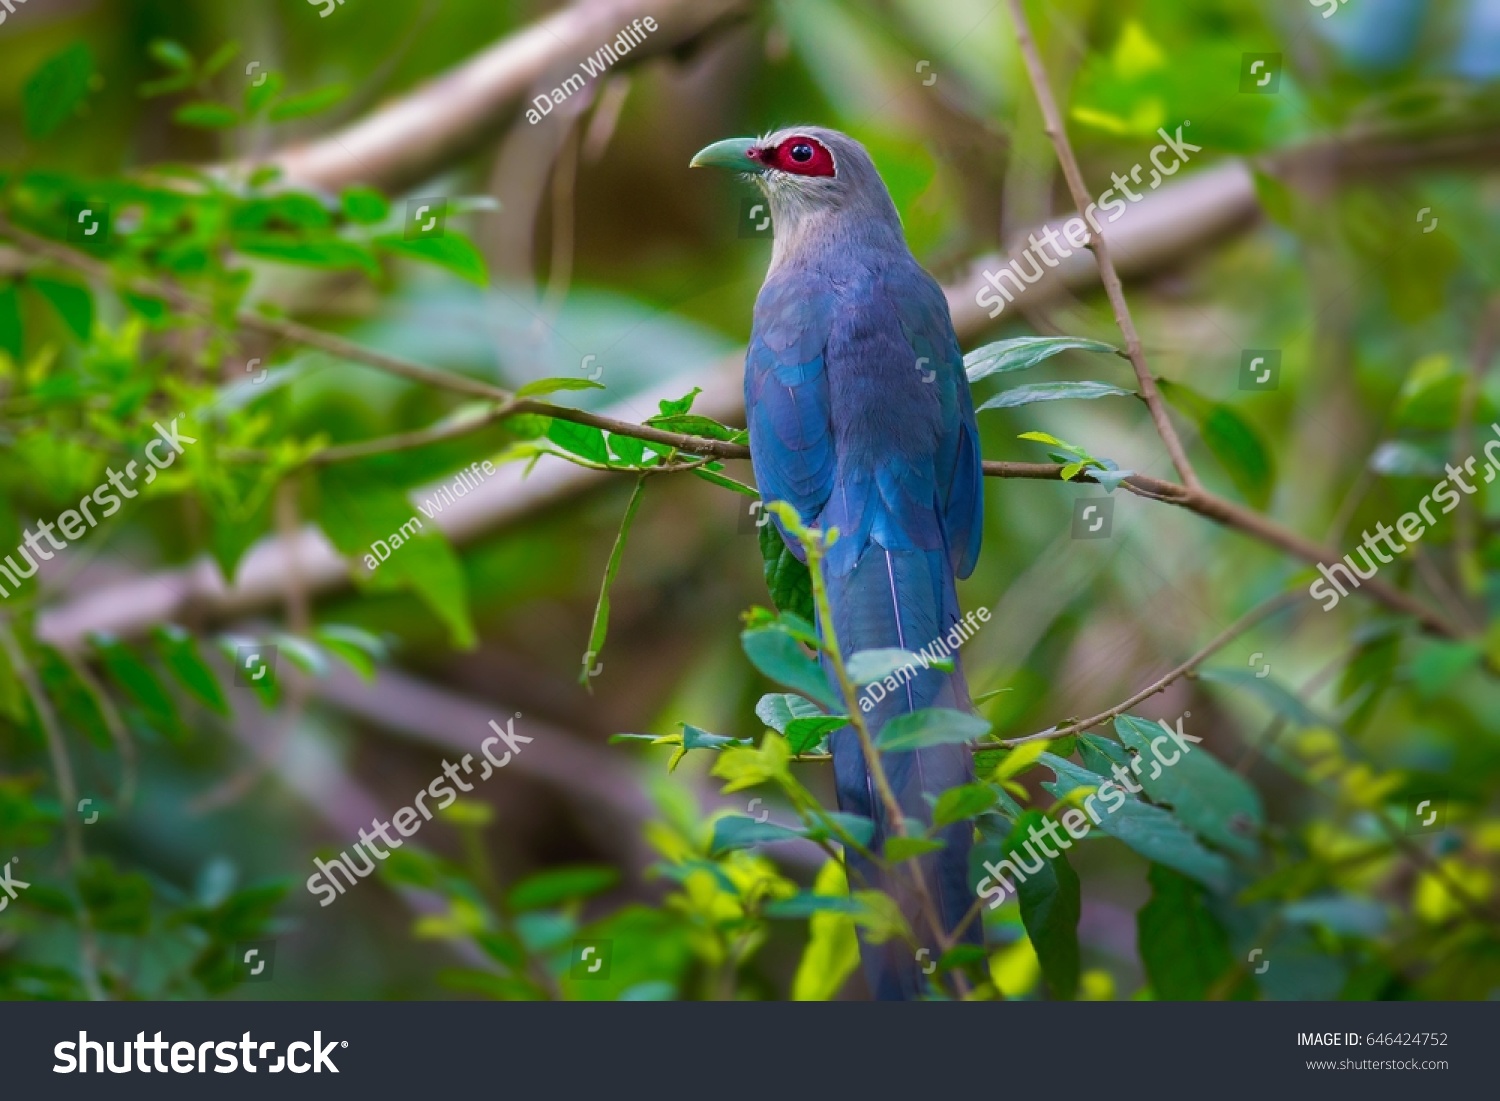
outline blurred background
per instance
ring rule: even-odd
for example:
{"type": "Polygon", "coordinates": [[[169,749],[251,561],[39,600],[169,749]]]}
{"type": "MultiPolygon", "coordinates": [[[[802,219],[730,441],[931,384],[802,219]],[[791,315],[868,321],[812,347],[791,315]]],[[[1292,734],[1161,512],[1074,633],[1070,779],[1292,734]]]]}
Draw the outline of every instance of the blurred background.
{"type": "MultiPolygon", "coordinates": [[[[534,414],[498,421],[484,398],[401,376],[293,324],[509,391],[543,379],[539,398],[629,421],[695,415],[739,426],[741,355],[772,240],[749,184],[686,167],[702,145],[802,122],[841,128],[867,145],[897,203],[914,254],[946,287],[964,350],[1027,334],[1123,343],[1091,257],[1080,251],[991,317],[985,282],[1042,225],[1075,212],[1022,65],[1008,5],[987,0],[580,0],[575,4],[346,0],[10,0],[0,27],[0,545],[73,506],[179,413],[204,441],[0,604],[0,854],[28,884],[0,914],[0,998],[862,997],[847,915],[766,916],[756,900],[829,885],[821,849],[803,842],[717,853],[709,820],[726,810],[791,819],[780,793],[721,791],[716,743],[680,755],[685,728],[759,742],[758,699],[774,688],[740,651],[741,613],[770,603],[750,498],[688,472],[640,478],[597,431],[534,414]],[[326,907],[306,879],[510,720],[532,742],[326,907]],[[497,464],[404,545],[391,536],[472,462],[497,464]],[[635,19],[658,25],[580,89],[551,94],[635,19]],[[437,429],[380,454],[312,454],[437,429]],[[609,955],[604,981],[578,971],[579,943],[609,955]],[[84,209],[106,211],[104,240],[86,239],[84,209]]],[[[993,613],[962,659],[997,738],[1016,738],[1105,712],[1176,669],[1264,601],[1318,576],[1277,532],[1344,554],[1500,432],[1497,178],[1500,5],[1493,0],[1126,0],[1026,5],[1091,195],[1128,180],[1141,197],[1106,232],[1147,357],[1207,489],[1236,508],[1228,520],[1094,484],[988,477],[984,553],[960,600],[993,613]],[[1150,182],[1159,129],[1201,148],[1160,187],[1150,182]],[[1102,536],[1074,522],[1085,501],[1109,503],[1102,536]]],[[[1496,494],[1484,487],[1379,574],[1398,602],[1357,591],[1326,613],[1312,599],[1286,604],[1130,711],[1184,725],[1253,790],[1258,820],[1227,888],[1210,892],[1138,846],[1097,835],[1070,853],[1078,915],[1049,947],[1012,901],[987,917],[990,997],[1492,998],[1500,994],[1500,720],[1496,494]]],[[[1120,472],[1176,477],[1143,403],[1064,388],[979,413],[986,459],[1047,464],[1075,453],[1020,435],[1046,432],[1120,472]]],[[[1134,390],[1125,359],[1075,350],[974,384],[979,403],[1018,385],[1092,380],[1134,390]]],[[[1013,776],[1014,797],[1045,808],[1051,774],[1038,767],[1013,776]]],[[[796,779],[832,806],[828,765],[806,762],[796,779]]],[[[748,462],[726,461],[723,475],[753,483],[748,462]]]]}

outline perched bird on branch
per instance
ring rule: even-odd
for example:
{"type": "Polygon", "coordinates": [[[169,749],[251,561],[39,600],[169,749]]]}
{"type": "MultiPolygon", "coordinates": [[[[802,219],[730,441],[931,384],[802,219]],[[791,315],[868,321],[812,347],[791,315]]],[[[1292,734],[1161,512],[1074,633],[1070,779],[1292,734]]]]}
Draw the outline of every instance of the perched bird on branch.
{"type": "MultiPolygon", "coordinates": [[[[893,647],[917,652],[947,633],[960,618],[954,579],[969,575],[979,554],[982,525],[982,469],[974,408],[943,290],[910,254],[895,206],[868,153],[856,140],[832,130],[802,125],[756,138],[722,140],[700,151],[691,162],[746,173],[768,198],[774,236],[771,266],[756,303],[746,366],[745,395],[753,467],[763,500],[789,502],[808,526],[840,532],[824,563],[834,628],[842,653],[893,647]]],[[[897,940],[862,947],[865,974],[875,998],[915,998],[927,988],[930,963],[975,902],[966,872],[973,826],[962,821],[940,832],[945,847],[918,860],[932,906],[926,905],[908,861],[883,871],[853,851],[845,854],[852,884],[880,888],[896,898],[927,954],[897,940]]],[[[931,796],[974,779],[969,747],[950,744],[882,755],[881,761],[904,817],[929,822],[931,796]]],[[[872,818],[877,828],[870,850],[879,854],[894,831],[854,730],[846,726],[830,737],[840,810],[872,818]]],[[[864,713],[873,737],[893,716],[929,707],[972,708],[963,675],[956,663],[951,674],[927,667],[864,713]]],[[[961,939],[977,943],[981,928],[975,919],[961,939]]]]}

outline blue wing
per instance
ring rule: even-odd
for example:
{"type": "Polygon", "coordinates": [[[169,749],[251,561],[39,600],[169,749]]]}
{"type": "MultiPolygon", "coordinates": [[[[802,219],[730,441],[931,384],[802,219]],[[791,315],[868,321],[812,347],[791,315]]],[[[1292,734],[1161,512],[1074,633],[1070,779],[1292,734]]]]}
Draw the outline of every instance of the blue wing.
{"type": "Polygon", "coordinates": [[[932,465],[945,539],[953,555],[952,564],[957,577],[968,577],[977,561],[982,537],[982,465],[975,411],[961,353],[941,286],[914,263],[908,271],[889,274],[883,281],[884,296],[894,309],[908,351],[926,379],[927,371],[937,374],[928,384],[935,388],[940,410],[938,438],[932,465]]]}
{"type": "MultiPolygon", "coordinates": [[[[762,499],[792,503],[805,523],[816,522],[832,493],[835,474],[834,436],[825,354],[835,303],[832,294],[808,293],[791,281],[767,282],[757,301],[754,324],[746,362],[745,397],[753,465],[762,499]]],[[[803,552],[793,539],[787,543],[800,559],[803,552]]]]}

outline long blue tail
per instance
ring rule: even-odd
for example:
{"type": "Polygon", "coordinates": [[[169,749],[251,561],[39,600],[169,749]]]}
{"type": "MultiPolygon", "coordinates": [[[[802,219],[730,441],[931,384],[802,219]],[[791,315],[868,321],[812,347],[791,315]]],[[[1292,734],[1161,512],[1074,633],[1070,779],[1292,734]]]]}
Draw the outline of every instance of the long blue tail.
{"type": "MultiPolygon", "coordinates": [[[[920,651],[947,634],[959,618],[954,576],[946,549],[889,551],[873,540],[843,573],[836,554],[830,561],[827,582],[839,646],[846,656],[862,650],[891,647],[920,651]]],[[[940,954],[913,887],[909,862],[886,873],[852,851],[845,855],[852,889],[868,886],[891,893],[930,954],[921,959],[904,941],[860,945],[865,973],[874,998],[886,1000],[917,998],[930,983],[926,973],[940,954]]],[[[882,754],[883,766],[905,817],[931,822],[931,805],[925,797],[974,780],[972,754],[966,745],[942,745],[909,752],[882,754]]],[[[918,859],[945,931],[951,933],[974,903],[967,876],[973,826],[965,820],[940,832],[945,848],[918,859]]],[[[876,791],[854,729],[845,727],[831,736],[839,809],[871,818],[877,825],[870,852],[879,853],[891,832],[886,807],[876,791]]],[[[970,710],[968,690],[956,658],[953,674],[921,668],[864,713],[873,737],[893,716],[932,706],[970,710]]],[[[964,930],[963,942],[979,943],[982,928],[976,919],[964,930]]]]}

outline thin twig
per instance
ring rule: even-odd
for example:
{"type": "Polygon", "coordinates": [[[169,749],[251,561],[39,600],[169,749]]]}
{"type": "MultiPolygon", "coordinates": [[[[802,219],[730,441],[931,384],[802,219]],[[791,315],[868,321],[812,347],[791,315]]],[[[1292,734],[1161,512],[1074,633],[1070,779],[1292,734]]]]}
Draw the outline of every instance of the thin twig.
{"type": "MultiPolygon", "coordinates": [[[[1103,286],[1125,341],[1126,352],[1137,377],[1140,395],[1149,409],[1152,419],[1174,465],[1185,485],[1192,490],[1201,490],[1201,486],[1169,417],[1150,370],[1123,291],[1123,286],[1102,232],[1096,229],[1090,235],[1089,246],[1097,261],[1103,286]]],[[[1020,0],[1009,0],[1019,46],[1042,114],[1045,131],[1053,143],[1074,203],[1080,216],[1086,211],[1091,201],[1020,0]]]]}
{"type": "MultiPolygon", "coordinates": [[[[1192,673],[1206,660],[1256,624],[1307,596],[1303,590],[1298,589],[1279,594],[1248,612],[1186,661],[1126,700],[1095,716],[1074,723],[1060,729],[1056,728],[1017,738],[1003,740],[997,744],[1011,747],[1039,740],[1056,740],[1085,731],[1117,717],[1151,696],[1161,692],[1177,680],[1192,673]]],[[[996,743],[978,743],[973,747],[976,752],[994,748],[996,743]]]]}

